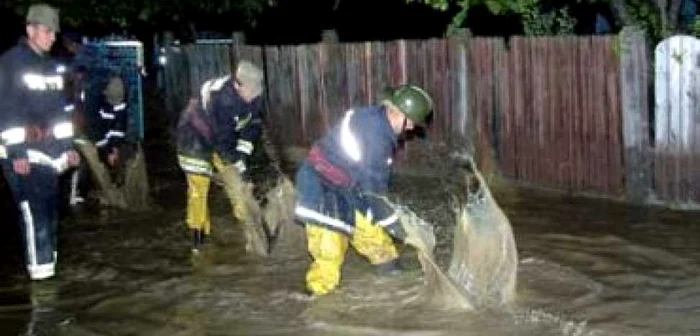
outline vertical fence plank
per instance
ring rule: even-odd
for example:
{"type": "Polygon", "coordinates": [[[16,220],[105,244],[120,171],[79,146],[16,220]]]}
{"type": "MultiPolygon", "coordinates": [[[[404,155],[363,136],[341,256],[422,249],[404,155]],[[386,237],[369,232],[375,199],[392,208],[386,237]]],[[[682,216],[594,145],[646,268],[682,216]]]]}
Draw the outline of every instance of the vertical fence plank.
{"type": "Polygon", "coordinates": [[[513,82],[515,86],[514,119],[514,135],[512,144],[514,148],[514,173],[513,177],[518,180],[525,180],[522,167],[524,166],[521,156],[526,143],[525,135],[523,132],[523,125],[525,124],[524,111],[524,106],[526,98],[524,89],[527,84],[524,82],[526,62],[524,55],[524,38],[517,37],[513,39],[514,66],[515,74],[513,82]]]}
{"type": "Polygon", "coordinates": [[[525,87],[523,91],[525,100],[524,101],[522,132],[523,136],[522,140],[524,144],[522,147],[523,151],[520,153],[520,157],[523,162],[523,176],[525,180],[536,182],[533,178],[531,158],[532,156],[532,147],[534,136],[532,103],[534,98],[535,92],[533,89],[533,84],[535,77],[534,61],[533,58],[540,55],[533,55],[533,49],[532,40],[527,40],[523,39],[523,54],[525,62],[524,69],[524,75],[523,79],[525,87]]]}
{"type": "Polygon", "coordinates": [[[554,158],[548,168],[550,170],[554,187],[561,188],[563,179],[562,167],[566,164],[567,159],[565,153],[565,149],[567,144],[566,137],[562,135],[563,126],[562,117],[566,111],[562,106],[564,89],[562,84],[557,83],[557,76],[562,77],[561,82],[568,81],[568,74],[569,70],[567,60],[563,59],[561,51],[561,37],[550,38],[548,42],[547,58],[547,86],[551,89],[550,104],[550,136],[547,141],[547,143],[554,146],[553,153],[554,158]],[[556,71],[557,67],[554,66],[558,61],[562,71],[556,71]]]}
{"type": "Polygon", "coordinates": [[[512,54],[505,42],[502,44],[500,62],[497,64],[499,76],[498,86],[499,114],[500,125],[498,133],[495,136],[498,141],[496,151],[496,160],[500,167],[500,174],[508,174],[512,169],[510,163],[513,157],[512,153],[513,147],[511,146],[513,129],[512,120],[513,103],[512,94],[512,54]]]}
{"type": "Polygon", "coordinates": [[[576,159],[574,176],[575,182],[573,190],[585,190],[584,180],[585,182],[585,138],[583,138],[584,131],[582,119],[583,109],[584,111],[585,87],[586,79],[585,67],[583,59],[585,58],[585,44],[583,40],[579,39],[572,39],[573,48],[576,52],[575,55],[577,61],[576,66],[576,85],[573,92],[575,99],[574,132],[572,146],[576,154],[576,159]]]}
{"type": "Polygon", "coordinates": [[[508,82],[505,84],[507,93],[505,96],[507,109],[503,113],[505,121],[505,135],[502,139],[502,143],[503,153],[501,165],[506,176],[515,176],[516,164],[516,141],[514,141],[517,130],[515,113],[516,107],[519,103],[517,99],[517,77],[516,70],[520,67],[517,63],[517,50],[515,47],[515,41],[511,39],[507,55],[504,70],[507,74],[505,78],[508,82]]]}
{"type": "Polygon", "coordinates": [[[365,92],[364,81],[365,65],[363,61],[364,51],[364,44],[360,43],[347,43],[345,49],[347,55],[346,64],[346,72],[348,75],[347,87],[348,101],[351,106],[357,106],[363,104],[364,90],[365,92]]]}
{"type": "MultiPolygon", "coordinates": [[[[614,37],[607,38],[608,44],[608,66],[607,70],[608,76],[608,87],[607,101],[612,113],[608,117],[612,126],[608,134],[615,149],[608,151],[612,166],[609,171],[616,174],[611,191],[611,194],[620,196],[626,193],[624,182],[626,173],[623,163],[625,153],[621,133],[623,129],[623,106],[621,88],[618,83],[621,81],[620,62],[620,58],[615,51],[618,44],[614,37]]],[[[639,128],[639,133],[647,139],[647,127],[641,128],[639,128]]],[[[647,181],[643,185],[644,190],[649,190],[651,184],[647,181]]],[[[644,144],[643,153],[648,150],[648,142],[639,142],[644,144]]],[[[642,83],[640,87],[644,88],[644,93],[643,97],[646,97],[646,84],[642,83]]],[[[646,102],[642,105],[645,110],[648,105],[645,98],[639,102],[646,102]]],[[[642,74],[646,74],[645,67],[639,71],[642,74]]],[[[645,124],[648,116],[643,112],[645,124]]],[[[640,167],[640,171],[644,168],[640,167]]],[[[642,197],[646,199],[646,195],[642,197]]]]}
{"type": "Polygon", "coordinates": [[[591,135],[592,137],[591,142],[593,145],[593,155],[591,165],[592,190],[604,190],[607,183],[608,174],[604,174],[607,163],[603,154],[605,135],[607,126],[601,121],[604,113],[602,104],[603,100],[603,95],[602,91],[605,82],[603,79],[604,69],[601,58],[600,37],[591,37],[592,55],[591,54],[592,67],[591,102],[591,119],[592,130],[591,135]]]}
{"type": "Polygon", "coordinates": [[[556,159],[556,151],[553,150],[552,142],[550,142],[552,130],[551,126],[553,117],[552,106],[556,92],[554,88],[549,86],[548,80],[548,67],[550,56],[550,38],[542,36],[539,40],[538,47],[541,55],[539,59],[540,69],[539,84],[541,91],[540,93],[539,106],[534,106],[540,115],[539,132],[537,143],[537,148],[538,156],[544,159],[537,160],[538,181],[543,185],[551,187],[556,179],[553,173],[553,164],[556,159]]]}

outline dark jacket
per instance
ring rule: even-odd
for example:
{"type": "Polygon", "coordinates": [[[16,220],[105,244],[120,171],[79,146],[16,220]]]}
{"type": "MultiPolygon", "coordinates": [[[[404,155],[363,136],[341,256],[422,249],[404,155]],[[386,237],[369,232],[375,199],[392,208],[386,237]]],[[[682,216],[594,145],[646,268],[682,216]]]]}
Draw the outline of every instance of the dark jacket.
{"type": "Polygon", "coordinates": [[[394,132],[389,123],[384,107],[380,106],[372,106],[364,108],[348,111],[342,120],[330,130],[328,134],[317,142],[321,151],[331,164],[347,172],[350,178],[352,186],[366,192],[383,193],[388,190],[392,160],[398,137],[394,132]]]}
{"type": "Polygon", "coordinates": [[[365,108],[348,111],[340,122],[331,129],[329,133],[315,143],[309,155],[297,173],[296,180],[298,199],[295,211],[296,218],[302,223],[318,225],[346,234],[351,234],[354,230],[354,219],[355,211],[365,214],[371,210],[373,220],[383,226],[391,225],[398,220],[392,208],[388,208],[370,195],[383,194],[388,190],[392,161],[398,138],[391,127],[384,108],[380,106],[371,106],[365,108]]]}
{"type": "Polygon", "coordinates": [[[69,104],[64,91],[63,78],[65,67],[58,64],[45,55],[40,55],[33,51],[27,43],[26,39],[22,39],[17,45],[0,56],[0,134],[4,135],[2,140],[7,149],[9,158],[27,158],[26,149],[30,148],[37,149],[54,158],[72,148],[72,119],[73,105],[69,104]],[[24,130],[24,140],[9,135],[18,135],[17,130],[24,130]]]}
{"type": "Polygon", "coordinates": [[[123,144],[125,139],[129,109],[126,101],[116,105],[111,105],[104,98],[100,100],[99,108],[94,115],[91,116],[88,126],[88,133],[90,140],[94,142],[96,147],[102,152],[107,153],[111,153],[114,148],[117,148],[123,144]]]}
{"type": "MultiPolygon", "coordinates": [[[[184,112],[178,125],[178,151],[180,156],[210,162],[213,153],[218,154],[225,163],[230,164],[245,160],[252,154],[255,144],[262,132],[262,101],[260,97],[256,98],[253,102],[247,103],[241,98],[233,86],[232,80],[228,76],[207,81],[202,87],[197,99],[193,99],[188,107],[184,112]]],[[[200,170],[191,170],[181,164],[182,168],[186,171],[196,173],[200,170]]]]}

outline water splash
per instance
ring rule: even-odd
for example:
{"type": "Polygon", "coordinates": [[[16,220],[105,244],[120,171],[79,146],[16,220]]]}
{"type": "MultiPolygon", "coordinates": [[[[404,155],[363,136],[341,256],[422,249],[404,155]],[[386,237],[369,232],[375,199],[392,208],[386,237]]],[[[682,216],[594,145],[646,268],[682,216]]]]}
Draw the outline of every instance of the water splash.
{"type": "Polygon", "coordinates": [[[510,222],[492,196],[483,178],[469,156],[459,156],[454,158],[458,162],[463,194],[455,196],[456,206],[456,222],[452,256],[447,273],[440,269],[433,254],[436,241],[432,226],[406,207],[396,206],[401,214],[401,221],[408,236],[406,243],[416,248],[427,282],[426,295],[433,302],[442,307],[472,310],[478,308],[508,305],[514,301],[517,271],[517,252],[510,222]]]}

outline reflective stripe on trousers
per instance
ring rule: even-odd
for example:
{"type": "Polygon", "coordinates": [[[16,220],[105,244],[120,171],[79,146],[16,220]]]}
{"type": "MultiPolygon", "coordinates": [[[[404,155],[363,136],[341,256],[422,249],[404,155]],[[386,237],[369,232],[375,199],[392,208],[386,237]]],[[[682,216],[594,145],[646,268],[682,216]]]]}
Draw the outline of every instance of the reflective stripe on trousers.
{"type": "Polygon", "coordinates": [[[11,189],[16,206],[19,212],[17,218],[23,238],[24,244],[26,266],[31,278],[35,280],[45,279],[54,275],[55,270],[57,243],[56,229],[58,218],[58,176],[53,168],[46,166],[32,164],[30,175],[21,177],[14,173],[11,160],[2,160],[2,165],[5,177],[11,189]]]}

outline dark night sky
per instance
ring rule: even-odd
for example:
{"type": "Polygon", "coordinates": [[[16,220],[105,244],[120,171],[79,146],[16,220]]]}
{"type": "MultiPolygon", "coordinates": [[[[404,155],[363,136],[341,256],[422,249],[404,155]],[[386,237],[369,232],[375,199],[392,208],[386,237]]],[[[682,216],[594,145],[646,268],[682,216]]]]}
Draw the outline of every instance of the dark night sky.
{"type": "MultiPolygon", "coordinates": [[[[257,44],[285,44],[314,43],[319,41],[321,33],[324,29],[336,29],[341,41],[356,41],[424,38],[441,37],[453,14],[435,11],[424,5],[418,4],[406,4],[404,0],[341,0],[338,7],[333,10],[334,0],[278,0],[277,7],[267,10],[258,18],[254,28],[247,27],[242,18],[234,14],[219,18],[209,16],[191,19],[198,21],[197,30],[220,33],[222,37],[228,37],[232,31],[245,29],[248,41],[257,44]]],[[[468,24],[475,35],[511,35],[521,33],[521,28],[517,19],[512,17],[495,17],[484,8],[476,8],[470,11],[468,24]]],[[[0,50],[13,44],[24,31],[21,19],[2,11],[0,18],[6,28],[0,39],[0,50]]],[[[590,7],[575,8],[579,21],[579,33],[589,32],[596,9],[590,7]]],[[[71,30],[80,33],[101,31],[91,27],[71,30]]],[[[146,33],[142,31],[137,36],[150,42],[151,32],[146,33]]],[[[173,29],[184,37],[186,30],[173,29]]],[[[103,29],[103,33],[109,32],[103,29]]]]}

